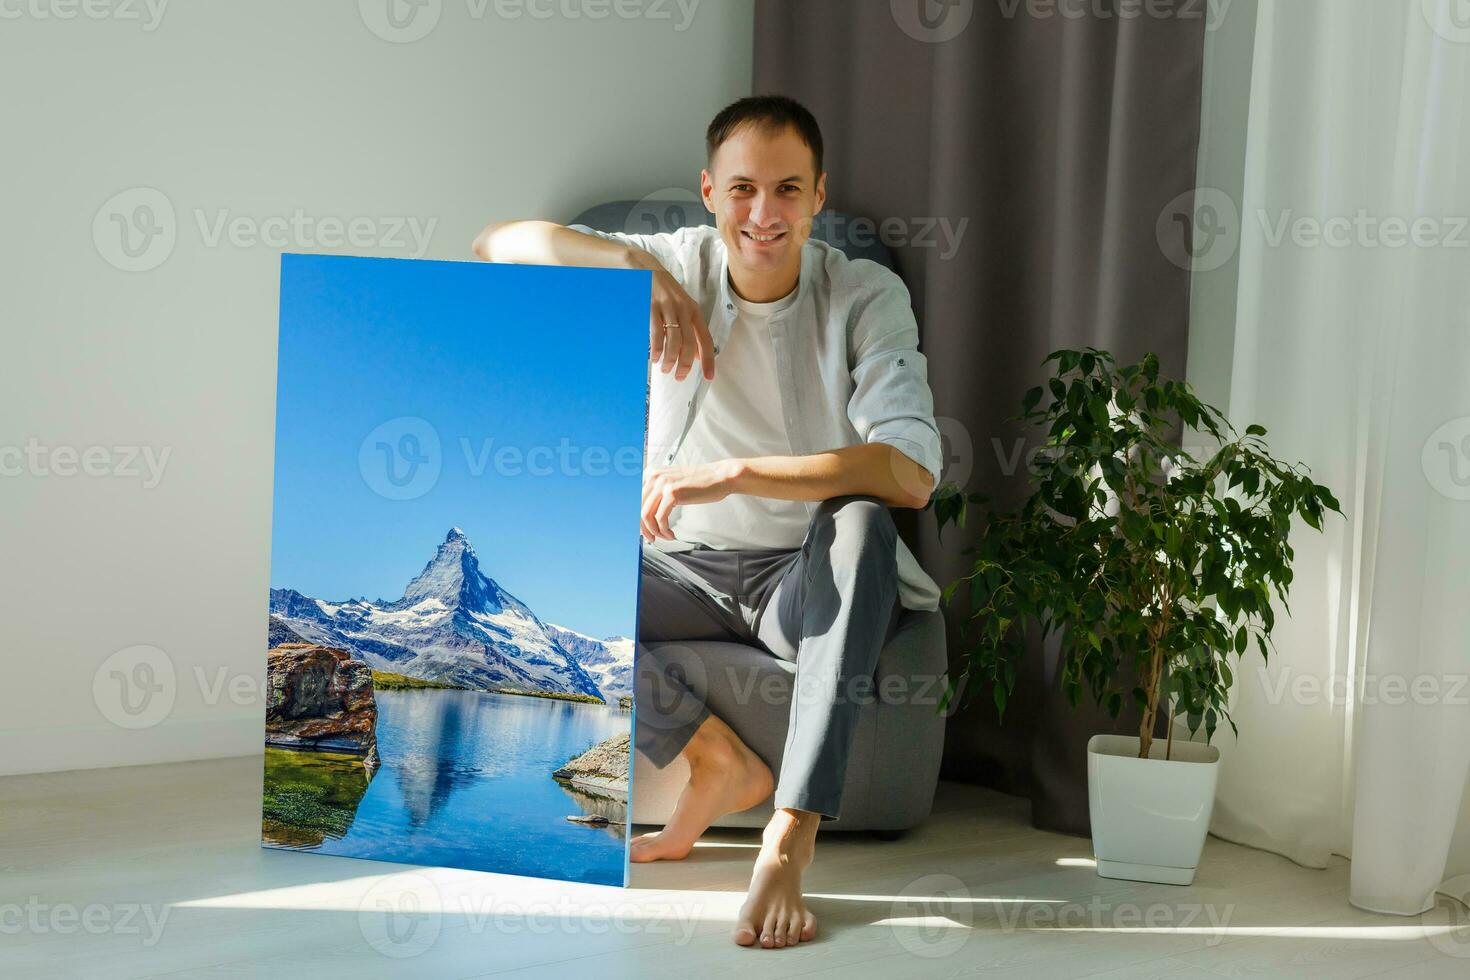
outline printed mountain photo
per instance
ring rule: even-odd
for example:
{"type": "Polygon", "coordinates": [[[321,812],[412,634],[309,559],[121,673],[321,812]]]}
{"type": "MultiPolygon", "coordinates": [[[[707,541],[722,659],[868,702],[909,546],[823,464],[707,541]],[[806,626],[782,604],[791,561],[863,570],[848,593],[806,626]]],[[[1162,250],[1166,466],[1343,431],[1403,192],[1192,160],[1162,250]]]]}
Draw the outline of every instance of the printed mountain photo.
{"type": "Polygon", "coordinates": [[[272,558],[267,621],[267,706],[262,841],[280,849],[625,885],[639,546],[637,537],[646,390],[646,278],[588,270],[290,255],[283,257],[272,558]]]}

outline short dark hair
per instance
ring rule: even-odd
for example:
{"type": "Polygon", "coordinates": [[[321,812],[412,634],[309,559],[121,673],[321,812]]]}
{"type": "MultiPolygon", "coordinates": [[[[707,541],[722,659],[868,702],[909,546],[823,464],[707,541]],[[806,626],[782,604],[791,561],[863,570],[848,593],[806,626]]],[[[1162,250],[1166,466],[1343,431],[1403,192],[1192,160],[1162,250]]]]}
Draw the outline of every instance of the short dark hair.
{"type": "Polygon", "coordinates": [[[782,95],[760,95],[742,98],[722,109],[711,122],[706,133],[707,157],[711,163],[718,148],[743,126],[754,126],[769,133],[778,132],[788,127],[794,128],[813,153],[816,177],[823,173],[823,141],[819,125],[811,112],[796,100],[782,95]]]}

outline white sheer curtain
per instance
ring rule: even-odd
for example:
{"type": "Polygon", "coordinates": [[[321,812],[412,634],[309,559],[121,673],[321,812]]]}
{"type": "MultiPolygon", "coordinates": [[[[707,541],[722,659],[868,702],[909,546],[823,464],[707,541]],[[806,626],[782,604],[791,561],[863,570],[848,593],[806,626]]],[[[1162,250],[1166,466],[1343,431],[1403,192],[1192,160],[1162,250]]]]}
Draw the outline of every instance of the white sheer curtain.
{"type": "Polygon", "coordinates": [[[1461,899],[1470,888],[1465,841],[1465,792],[1470,766],[1470,243],[1470,4],[1465,0],[1258,0],[1253,59],[1215,64],[1216,73],[1250,72],[1242,189],[1228,194],[1239,215],[1225,236],[1239,251],[1229,377],[1228,414],[1237,425],[1262,422],[1277,456],[1305,462],[1338,495],[1347,517],[1328,519],[1324,534],[1299,529],[1290,617],[1281,616],[1268,666],[1253,651],[1240,671],[1233,702],[1240,738],[1225,729],[1215,739],[1225,753],[1212,831],[1222,837],[1276,851],[1306,865],[1323,866],[1334,852],[1351,857],[1351,901],[1371,910],[1413,915],[1429,909],[1440,886],[1461,899]]]}

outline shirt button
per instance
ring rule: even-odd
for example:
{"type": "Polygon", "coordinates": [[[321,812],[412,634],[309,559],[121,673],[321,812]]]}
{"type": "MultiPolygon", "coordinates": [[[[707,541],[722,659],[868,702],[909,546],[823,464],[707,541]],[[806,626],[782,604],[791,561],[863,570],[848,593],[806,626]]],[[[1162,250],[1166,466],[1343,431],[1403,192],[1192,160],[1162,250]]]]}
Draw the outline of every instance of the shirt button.
{"type": "Polygon", "coordinates": [[[727,303],[725,308],[729,311],[733,311],[735,307],[732,303],[727,303]]]}
{"type": "Polygon", "coordinates": [[[899,358],[897,362],[898,366],[905,366],[907,361],[903,358],[899,358]]]}

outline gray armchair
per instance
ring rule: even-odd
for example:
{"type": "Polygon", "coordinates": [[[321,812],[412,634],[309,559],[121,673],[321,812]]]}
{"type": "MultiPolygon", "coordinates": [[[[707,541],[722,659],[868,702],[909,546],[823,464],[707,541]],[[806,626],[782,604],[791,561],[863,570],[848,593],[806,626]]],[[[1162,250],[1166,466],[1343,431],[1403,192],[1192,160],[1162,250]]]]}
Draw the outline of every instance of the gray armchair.
{"type": "MultiPolygon", "coordinates": [[[[821,830],[870,830],[892,835],[921,823],[930,814],[943,751],[946,718],[936,711],[948,667],[944,623],[941,613],[905,610],[894,635],[880,652],[872,698],[864,698],[846,775],[841,817],[822,823],[821,830]]],[[[796,666],[743,643],[688,641],[658,646],[671,663],[694,657],[702,666],[684,671],[695,691],[779,776],[796,666]],[[742,697],[751,690],[776,692],[778,697],[742,697]]],[[[626,201],[603,204],[583,212],[573,222],[599,230],[653,233],[713,220],[701,205],[691,197],[683,199],[626,201]]],[[[661,771],[636,748],[633,753],[633,823],[664,824],[670,815],[689,773],[682,756],[661,771]]],[[[823,212],[814,223],[812,237],[840,246],[849,257],[870,259],[892,269],[889,250],[870,236],[849,234],[853,220],[839,212],[823,212]]],[[[762,805],[718,819],[716,827],[763,828],[773,810],[769,797],[762,805]]]]}

